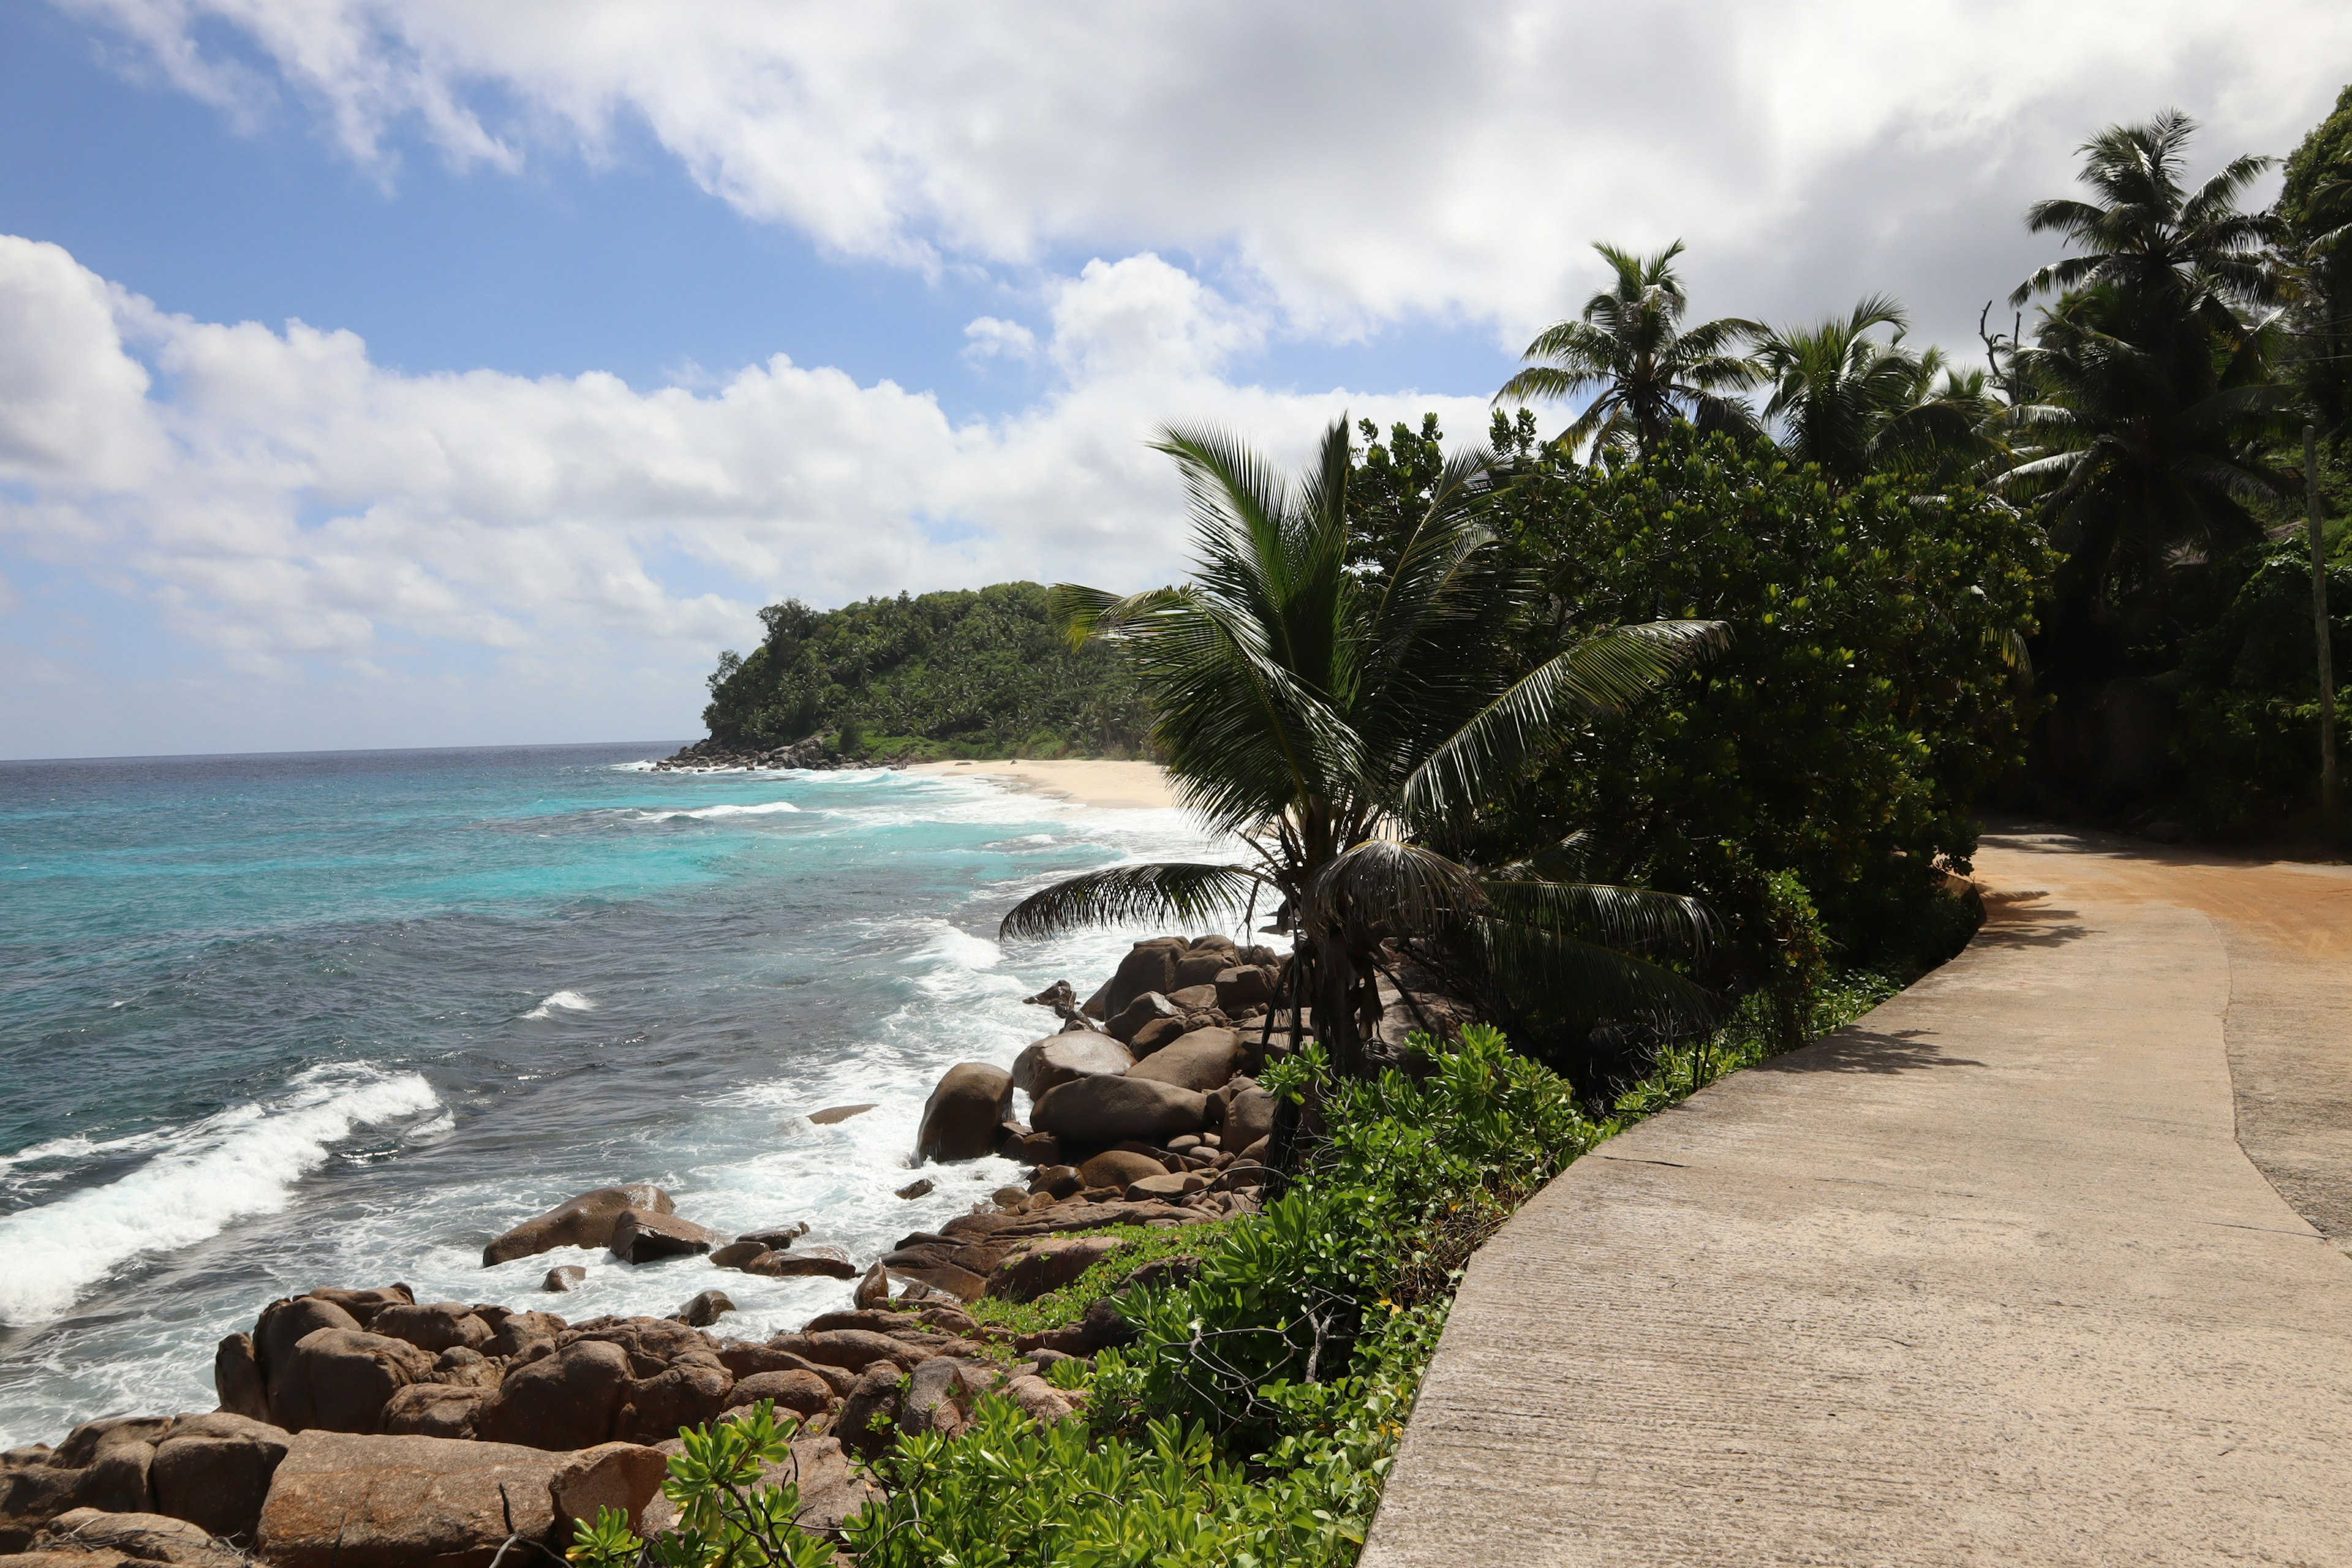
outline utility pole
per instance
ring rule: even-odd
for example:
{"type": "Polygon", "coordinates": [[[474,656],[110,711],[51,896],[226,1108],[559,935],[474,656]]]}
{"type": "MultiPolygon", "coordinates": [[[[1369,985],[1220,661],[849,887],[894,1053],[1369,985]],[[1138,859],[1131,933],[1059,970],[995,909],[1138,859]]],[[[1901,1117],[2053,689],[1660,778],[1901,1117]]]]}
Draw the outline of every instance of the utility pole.
{"type": "Polygon", "coordinates": [[[2332,839],[2337,829],[2337,777],[2335,710],[2321,494],[2319,489],[2315,426],[2307,422],[2303,436],[2320,703],[2322,806],[2325,829],[2332,839]]]}

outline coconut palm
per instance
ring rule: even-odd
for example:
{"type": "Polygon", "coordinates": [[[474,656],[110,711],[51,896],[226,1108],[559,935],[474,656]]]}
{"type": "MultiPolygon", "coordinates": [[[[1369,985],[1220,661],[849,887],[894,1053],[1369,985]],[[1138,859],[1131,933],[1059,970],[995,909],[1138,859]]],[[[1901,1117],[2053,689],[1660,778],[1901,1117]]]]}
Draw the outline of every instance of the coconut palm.
{"type": "Polygon", "coordinates": [[[1647,258],[1603,243],[1593,247],[1613,271],[1612,284],[1591,296],[1578,320],[1559,321],[1536,338],[1521,356],[1530,364],[1507,382],[1495,399],[1570,398],[1598,388],[1598,395],[1558,439],[1571,451],[1591,439],[1593,458],[1629,451],[1646,457],[1663,442],[1675,416],[1685,416],[1703,431],[1754,429],[1754,414],[1734,395],[1758,383],[1757,366],[1736,351],[1757,324],[1728,318],[1684,328],[1688,299],[1671,264],[1685,247],[1680,240],[1647,258]]]}
{"type": "Polygon", "coordinates": [[[2069,555],[2059,579],[2062,619],[2084,626],[2105,616],[2118,595],[2144,584],[2185,553],[2201,557],[2261,537],[2255,504],[2280,500],[2289,485],[2258,456],[2293,408],[2293,392],[2273,381],[2268,363],[2275,334],[2266,322],[2251,325],[2218,362],[2203,331],[2162,333],[2152,342],[2129,336],[2138,314],[2112,284],[2082,290],[2049,311],[2032,346],[2020,352],[2020,373],[2041,395],[2014,414],[2021,437],[2033,444],[2002,479],[2004,489],[2041,500],[2056,542],[2069,555]]]}
{"type": "Polygon", "coordinates": [[[1156,447],[1177,463],[1190,491],[1196,556],[1192,583],[1129,596],[1060,584],[1053,599],[1075,642],[1099,636],[1124,639],[1157,712],[1156,732],[1179,800],[1250,849],[1239,863],[1125,866],[1066,879],[1025,899],[1003,921],[1007,937],[1148,919],[1194,926],[1265,907],[1294,938],[1292,1014],[1311,1004],[1317,1033],[1339,1072],[1361,1076],[1372,1066],[1364,1041],[1381,1015],[1377,986],[1399,939],[1430,941],[1585,996],[1601,1012],[1698,1017],[1706,1006],[1697,990],[1647,956],[1665,942],[1696,942],[1706,919],[1693,900],[1634,889],[1545,880],[1522,868],[1486,868],[1439,851],[1564,718],[1624,709],[1720,643],[1719,622],[1665,621],[1591,630],[1561,654],[1514,680],[1499,663],[1500,631],[1524,593],[1478,513],[1490,458],[1477,450],[1450,457],[1390,572],[1371,578],[1348,571],[1349,443],[1344,418],[1326,431],[1316,463],[1292,484],[1233,439],[1211,430],[1170,430],[1156,447]]]}
{"type": "Polygon", "coordinates": [[[2237,157],[2192,190],[2184,184],[2184,153],[2198,127],[2187,114],[2169,109],[2145,124],[2110,126],[2079,148],[2092,199],[2055,198],[2037,203],[2026,212],[2029,231],[2063,236],[2080,253],[2043,266],[2012,292],[2011,304],[2021,305],[2036,293],[2064,293],[2096,285],[2110,286],[2147,330],[2191,316],[2224,337],[2236,337],[2241,324],[2231,307],[2270,303],[2276,289],[2264,247],[2278,227],[2273,216],[2242,211],[2237,201],[2276,161],[2258,154],[2237,157]]]}
{"type": "Polygon", "coordinates": [[[1781,445],[1801,461],[1814,463],[1838,486],[1850,486],[1877,468],[1896,465],[1949,476],[1997,452],[1998,404],[1985,392],[1982,376],[1952,372],[1939,348],[1915,353],[1903,345],[1908,319],[1898,302],[1877,294],[1861,300],[1845,318],[1764,331],[1758,338],[1756,355],[1772,388],[1764,416],[1780,426],[1781,445]]]}

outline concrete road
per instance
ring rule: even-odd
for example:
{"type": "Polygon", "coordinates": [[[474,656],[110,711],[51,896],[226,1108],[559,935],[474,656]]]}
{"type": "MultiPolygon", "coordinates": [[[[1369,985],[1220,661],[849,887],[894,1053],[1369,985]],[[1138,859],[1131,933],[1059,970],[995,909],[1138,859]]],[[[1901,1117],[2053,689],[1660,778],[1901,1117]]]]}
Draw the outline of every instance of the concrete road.
{"type": "Polygon", "coordinates": [[[1421,1394],[1362,1561],[1365,1566],[1608,1564],[2352,1564],[2352,869],[2244,863],[2090,836],[2021,831],[1990,837],[1978,863],[1993,916],[1963,956],[1836,1037],[1717,1085],[1580,1160],[1527,1206],[1475,1259],[1421,1394]]]}

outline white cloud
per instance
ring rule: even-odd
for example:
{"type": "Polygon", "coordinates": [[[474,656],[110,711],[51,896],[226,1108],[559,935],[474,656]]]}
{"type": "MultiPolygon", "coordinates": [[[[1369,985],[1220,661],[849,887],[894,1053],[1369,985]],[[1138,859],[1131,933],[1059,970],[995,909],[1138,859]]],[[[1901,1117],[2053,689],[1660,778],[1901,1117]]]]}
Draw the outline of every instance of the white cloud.
{"type": "Polygon", "coordinates": [[[1180,488],[1145,443],[1164,421],[1223,421],[1295,461],[1320,426],[1345,410],[1392,419],[1434,405],[1466,437],[1484,426],[1477,400],[1271,392],[1226,380],[1228,360],[1256,342],[1257,323],[1179,268],[1149,254],[1094,264],[1050,289],[1049,392],[1003,419],[952,422],[931,395],[773,357],[701,392],[676,386],[638,393],[609,374],[530,379],[488,372],[409,376],[375,364],[356,335],[291,322],[282,331],[172,316],[95,277],[56,247],[0,237],[0,363],[12,367],[0,409],[0,452],[14,489],[0,489],[0,539],[133,595],[177,637],[250,678],[292,691],[364,690],[371,704],[412,705],[470,658],[490,658],[502,674],[485,688],[535,691],[541,737],[687,729],[711,655],[756,633],[755,606],[789,594],[824,605],[870,593],[974,584],[1020,576],[1139,586],[1179,575],[1187,548],[1180,488]],[[662,725],[618,723],[610,706],[625,687],[671,717],[662,725]]]}
{"type": "Polygon", "coordinates": [[[1282,331],[1336,336],[1414,315],[1474,322],[1512,342],[1570,308],[1596,275],[1587,242],[1693,242],[1692,270],[1728,312],[1810,315],[1882,287],[1909,297],[1935,331],[1966,342],[1977,305],[2040,258],[2016,225],[2024,202],[2063,186],[2074,145],[2101,123],[2178,102],[2210,121],[2213,148],[2283,150],[2331,101],[2352,48],[2352,10],[2336,0],[2082,0],[2058,6],[2030,0],[1680,0],[1633,8],[1591,0],[1473,6],[1388,1],[1339,10],[1207,0],[1107,6],[1069,0],[1006,11],[936,0],[875,0],[854,8],[750,0],[55,0],[142,43],[160,69],[207,98],[266,115],[278,89],[204,40],[208,29],[238,33],[355,159],[391,174],[387,146],[413,130],[458,164],[515,167],[551,147],[600,153],[623,121],[646,125],[702,184],[751,216],[794,226],[836,253],[929,268],[956,262],[1019,269],[1066,255],[1158,252],[1218,258],[1241,280],[1228,292],[1273,304],[1282,331]]]}

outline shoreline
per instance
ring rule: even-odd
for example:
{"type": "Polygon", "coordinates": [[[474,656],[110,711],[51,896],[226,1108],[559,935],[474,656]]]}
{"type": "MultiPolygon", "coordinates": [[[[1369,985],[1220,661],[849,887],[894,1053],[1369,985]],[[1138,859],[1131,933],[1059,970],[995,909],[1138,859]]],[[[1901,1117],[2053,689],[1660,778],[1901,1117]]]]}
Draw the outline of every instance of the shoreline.
{"type": "Polygon", "coordinates": [[[900,764],[900,771],[921,776],[992,778],[1023,793],[1034,794],[1080,805],[1120,809],[1176,809],[1179,805],[1170,787],[1165,770],[1156,763],[1137,760],[1091,759],[1053,760],[964,760],[900,764]]]}

